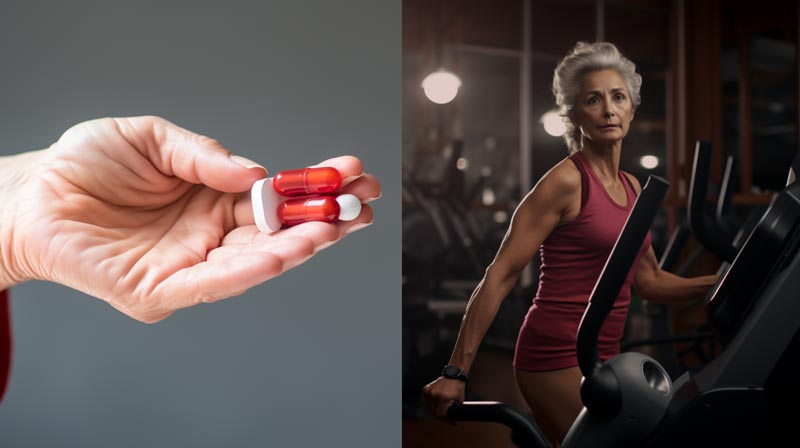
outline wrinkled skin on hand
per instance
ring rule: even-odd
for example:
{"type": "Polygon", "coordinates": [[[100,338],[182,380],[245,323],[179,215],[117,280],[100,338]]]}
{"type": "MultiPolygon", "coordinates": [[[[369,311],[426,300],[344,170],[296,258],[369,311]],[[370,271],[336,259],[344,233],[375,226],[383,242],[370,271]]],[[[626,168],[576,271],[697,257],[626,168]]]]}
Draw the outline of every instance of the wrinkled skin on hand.
{"type": "MultiPolygon", "coordinates": [[[[13,174],[5,177],[14,180],[3,192],[6,203],[1,213],[2,260],[9,286],[32,278],[57,282],[99,298],[139,321],[151,323],[164,319],[177,309],[235,296],[306,261],[320,250],[372,222],[372,209],[366,205],[354,221],[331,223],[306,223],[270,234],[259,232],[254,223],[249,194],[253,182],[266,176],[265,170],[251,162],[234,157],[215,140],[192,133],[158,117],[96,119],[70,128],[51,148],[26,155],[13,174]]],[[[320,165],[336,167],[346,181],[340,192],[355,194],[365,203],[380,196],[380,186],[373,176],[363,173],[360,160],[346,156],[323,161],[320,165]]]]}

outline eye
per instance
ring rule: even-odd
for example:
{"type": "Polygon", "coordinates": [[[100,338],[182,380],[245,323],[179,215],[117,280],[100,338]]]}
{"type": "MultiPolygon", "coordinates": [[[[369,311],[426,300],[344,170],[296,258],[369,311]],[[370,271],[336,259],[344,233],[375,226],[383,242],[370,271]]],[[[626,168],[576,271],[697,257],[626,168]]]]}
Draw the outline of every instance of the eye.
{"type": "Polygon", "coordinates": [[[618,102],[624,101],[626,99],[625,95],[621,93],[618,93],[614,95],[614,100],[618,102]]]}
{"type": "Polygon", "coordinates": [[[587,101],[588,104],[593,105],[598,103],[599,102],[599,98],[596,96],[591,96],[587,101]]]}

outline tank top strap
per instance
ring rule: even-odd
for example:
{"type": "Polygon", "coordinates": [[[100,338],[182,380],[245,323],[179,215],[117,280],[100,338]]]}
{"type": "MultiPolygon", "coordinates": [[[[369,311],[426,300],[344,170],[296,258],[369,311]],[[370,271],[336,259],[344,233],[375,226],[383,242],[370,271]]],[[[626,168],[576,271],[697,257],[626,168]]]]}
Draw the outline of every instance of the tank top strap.
{"type": "Polygon", "coordinates": [[[628,187],[631,194],[634,198],[638,197],[636,190],[627,174],[621,170],[619,172],[620,176],[624,179],[624,182],[628,187]]]}
{"type": "Polygon", "coordinates": [[[568,157],[573,161],[580,173],[581,177],[581,209],[584,208],[588,199],[589,192],[590,178],[587,171],[588,167],[585,162],[580,150],[575,152],[568,157]]]}

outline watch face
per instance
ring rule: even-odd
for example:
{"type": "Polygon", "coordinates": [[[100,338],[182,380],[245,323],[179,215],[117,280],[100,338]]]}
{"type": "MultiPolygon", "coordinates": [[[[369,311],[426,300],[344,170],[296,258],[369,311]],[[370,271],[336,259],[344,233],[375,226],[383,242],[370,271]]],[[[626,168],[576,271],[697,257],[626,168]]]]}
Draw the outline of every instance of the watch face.
{"type": "Polygon", "coordinates": [[[457,379],[462,381],[466,381],[466,376],[462,370],[456,366],[448,365],[443,369],[442,375],[446,378],[453,379],[457,379]]]}
{"type": "Polygon", "coordinates": [[[444,376],[452,378],[457,378],[458,376],[461,372],[459,368],[454,366],[446,366],[444,370],[444,376]]]}

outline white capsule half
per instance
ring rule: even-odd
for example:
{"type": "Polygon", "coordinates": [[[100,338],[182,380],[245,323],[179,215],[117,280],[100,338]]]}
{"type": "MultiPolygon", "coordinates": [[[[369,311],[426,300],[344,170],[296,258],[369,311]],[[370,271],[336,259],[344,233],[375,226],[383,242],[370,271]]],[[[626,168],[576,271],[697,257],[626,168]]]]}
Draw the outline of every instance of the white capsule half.
{"type": "Polygon", "coordinates": [[[356,218],[360,214],[361,208],[361,202],[355,195],[349,194],[344,194],[337,197],[336,200],[340,206],[340,213],[338,219],[344,221],[350,221],[356,218]]]}

